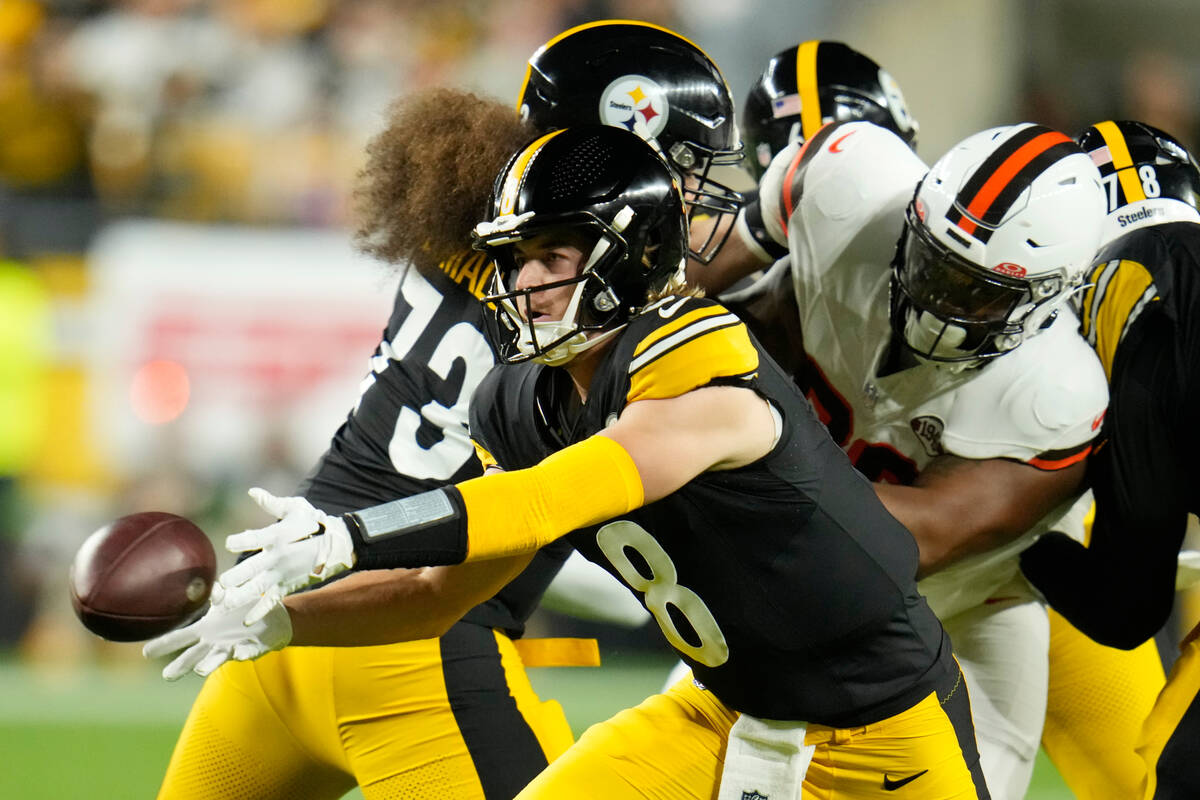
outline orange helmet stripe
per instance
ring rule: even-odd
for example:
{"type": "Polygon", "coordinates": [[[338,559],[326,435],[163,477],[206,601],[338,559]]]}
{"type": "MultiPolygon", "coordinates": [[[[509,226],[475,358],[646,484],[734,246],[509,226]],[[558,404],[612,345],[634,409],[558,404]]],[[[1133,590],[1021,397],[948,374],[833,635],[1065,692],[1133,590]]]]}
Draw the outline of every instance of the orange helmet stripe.
{"type": "Polygon", "coordinates": [[[1021,172],[1030,162],[1056,145],[1073,141],[1068,137],[1059,131],[1045,131],[1020,147],[1001,163],[986,180],[966,206],[966,216],[956,221],[957,225],[968,234],[974,233],[977,226],[973,219],[982,219],[998,196],[1021,172]]]}

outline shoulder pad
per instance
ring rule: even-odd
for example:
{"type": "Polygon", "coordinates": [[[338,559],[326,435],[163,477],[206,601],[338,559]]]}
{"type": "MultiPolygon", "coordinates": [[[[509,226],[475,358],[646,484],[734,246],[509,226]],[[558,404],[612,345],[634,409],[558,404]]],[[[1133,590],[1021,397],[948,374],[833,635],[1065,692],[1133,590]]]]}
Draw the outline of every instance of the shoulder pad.
{"type": "Polygon", "coordinates": [[[1160,288],[1149,266],[1168,264],[1171,260],[1169,244],[1165,239],[1162,225],[1138,229],[1126,234],[1102,249],[1093,263],[1080,304],[1083,336],[1096,351],[1107,373],[1111,375],[1118,345],[1124,337],[1126,330],[1149,304],[1159,299],[1160,288]]]}
{"type": "MultiPolygon", "coordinates": [[[[917,184],[928,168],[902,140],[892,132],[868,122],[857,121],[821,129],[830,132],[819,142],[820,133],[811,139],[808,148],[796,157],[799,164],[779,201],[779,213],[786,215],[788,248],[793,255],[803,254],[814,263],[831,264],[863,227],[883,212],[903,208],[909,201],[917,184]]],[[[895,216],[897,236],[901,214],[895,216]]]]}
{"type": "Polygon", "coordinates": [[[943,445],[949,453],[972,459],[1013,458],[1047,469],[1066,467],[1086,456],[1092,440],[1098,435],[1108,402],[1108,389],[1104,371],[1094,352],[1078,333],[1078,318],[1065,307],[1050,327],[1012,351],[992,360],[957,391],[943,434],[943,445]]]}
{"type": "MultiPolygon", "coordinates": [[[[828,122],[803,144],[793,143],[776,154],[760,181],[759,188],[759,201],[765,228],[777,242],[786,243],[789,231],[789,224],[804,198],[811,195],[821,176],[867,164],[872,168],[886,170],[889,162],[905,163],[919,160],[902,140],[890,131],[865,121],[828,122]]],[[[922,163],[920,171],[908,185],[909,191],[927,169],[922,163]]]]}
{"type": "Polygon", "coordinates": [[[631,322],[628,334],[635,342],[628,365],[629,387],[626,402],[674,397],[705,385],[719,378],[751,378],[758,368],[758,353],[745,326],[738,317],[714,301],[702,298],[670,296],[648,306],[631,322]]]}

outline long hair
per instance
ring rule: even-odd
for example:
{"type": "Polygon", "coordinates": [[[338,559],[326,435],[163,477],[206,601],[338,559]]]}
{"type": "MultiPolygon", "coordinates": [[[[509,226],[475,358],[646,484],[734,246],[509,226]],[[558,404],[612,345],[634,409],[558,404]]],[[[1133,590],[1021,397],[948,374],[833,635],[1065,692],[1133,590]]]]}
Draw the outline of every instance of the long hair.
{"type": "Polygon", "coordinates": [[[358,175],[354,196],[357,219],[355,241],[360,250],[393,265],[412,265],[425,274],[432,271],[443,261],[470,248],[470,231],[485,215],[493,181],[510,156],[535,136],[532,127],[520,121],[510,106],[460,90],[433,87],[401,98],[389,108],[385,127],[367,146],[367,162],[358,175]]]}

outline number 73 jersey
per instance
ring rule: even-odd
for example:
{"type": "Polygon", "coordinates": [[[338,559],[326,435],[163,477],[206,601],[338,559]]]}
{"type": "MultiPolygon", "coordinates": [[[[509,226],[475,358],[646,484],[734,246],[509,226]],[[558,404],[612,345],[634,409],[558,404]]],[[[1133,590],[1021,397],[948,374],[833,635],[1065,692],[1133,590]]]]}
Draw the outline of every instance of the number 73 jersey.
{"type": "MultiPolygon", "coordinates": [[[[467,430],[467,402],[495,361],[482,331],[482,308],[477,299],[492,270],[483,253],[467,252],[443,262],[441,271],[423,275],[415,269],[407,270],[398,288],[392,313],[362,384],[358,403],[336,433],[329,448],[301,489],[306,499],[329,513],[342,513],[405,497],[477,476],[483,472],[467,430]]],[[[524,572],[491,599],[469,611],[463,619],[517,635],[570,548],[558,542],[542,549],[524,572]]]]}
{"type": "MultiPolygon", "coordinates": [[[[776,264],[764,284],[789,285],[781,271],[789,271],[808,361],[796,378],[853,463],[871,480],[909,483],[934,456],[946,453],[969,459],[1009,458],[1046,470],[1061,469],[1087,457],[1107,406],[1107,384],[1101,366],[1078,331],[1078,319],[1065,308],[1048,328],[1011,351],[976,368],[954,370],[927,362],[883,374],[890,347],[904,347],[893,339],[889,315],[890,266],[904,222],[904,209],[927,168],[897,136],[870,123],[856,122],[831,126],[798,155],[781,210],[787,214],[789,257],[776,264]]],[[[1017,570],[1014,555],[1030,543],[1032,534],[996,551],[969,559],[922,582],[921,588],[942,618],[982,601],[1017,570]]]]}
{"type": "MultiPolygon", "coordinates": [[[[497,367],[484,381],[471,403],[471,433],[478,443],[505,470],[532,466],[552,452],[604,430],[631,403],[672,397],[713,386],[733,386],[757,392],[772,404],[782,418],[779,440],[766,456],[738,469],[704,472],[668,496],[603,523],[569,533],[567,538],[584,556],[607,569],[642,598],[670,643],[693,668],[696,678],[728,706],[759,717],[810,721],[840,727],[866,724],[900,712],[932,691],[932,682],[952,669],[948,638],[915,587],[917,549],[909,533],[884,510],[869,483],[856,473],[789,378],[755,346],[742,323],[722,306],[705,299],[670,297],[636,315],[600,358],[582,411],[571,412],[573,387],[565,370],[530,364],[497,367]]],[[[572,478],[583,484],[593,478],[582,473],[572,478]]]]}

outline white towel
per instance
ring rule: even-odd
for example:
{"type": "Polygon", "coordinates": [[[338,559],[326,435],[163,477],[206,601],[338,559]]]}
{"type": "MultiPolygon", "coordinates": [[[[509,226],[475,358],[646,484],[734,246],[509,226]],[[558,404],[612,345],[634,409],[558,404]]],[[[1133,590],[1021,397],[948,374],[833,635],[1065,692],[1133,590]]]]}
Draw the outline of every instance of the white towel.
{"type": "Polygon", "coordinates": [[[801,785],[816,747],[803,745],[807,725],[803,722],[766,720],[742,714],[731,728],[718,796],[718,800],[801,800],[801,785]]]}

